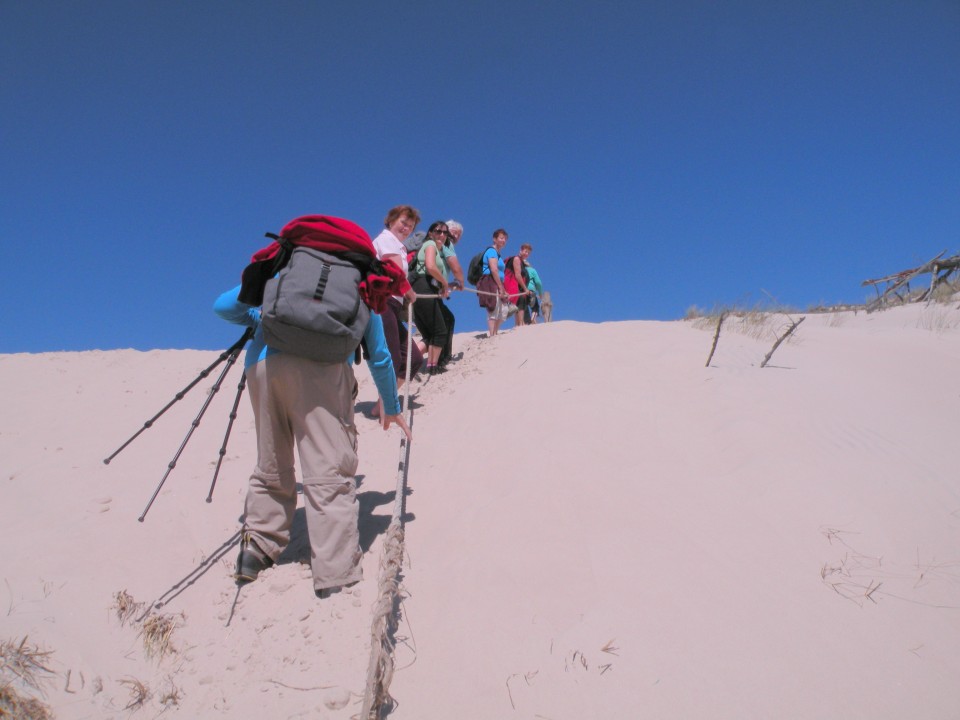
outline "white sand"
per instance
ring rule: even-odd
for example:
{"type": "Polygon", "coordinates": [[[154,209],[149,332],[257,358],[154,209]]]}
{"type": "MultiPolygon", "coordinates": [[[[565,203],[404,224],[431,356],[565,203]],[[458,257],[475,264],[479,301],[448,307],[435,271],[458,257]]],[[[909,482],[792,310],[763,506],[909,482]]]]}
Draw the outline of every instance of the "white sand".
{"type": "MultiPolygon", "coordinates": [[[[878,313],[810,315],[764,369],[758,366],[787,319],[771,317],[758,339],[726,326],[710,368],[704,368],[713,330],[687,322],[557,323],[508,332],[492,340],[457,336],[464,358],[445,375],[417,383],[402,604],[392,692],[398,703],[390,718],[871,718],[954,718],[960,716],[960,475],[956,458],[960,354],[960,310],[916,305],[878,313]]],[[[350,718],[360,713],[383,532],[392,512],[400,435],[358,415],[365,582],[323,601],[314,596],[300,536],[283,562],[238,592],[231,575],[245,485],[255,457],[253,421],[244,397],[211,505],[204,503],[240,375],[232,370],[142,524],[138,520],[221,368],[216,370],[109,464],[101,463],[218,355],[193,351],[114,351],[0,356],[0,557],[0,641],[24,638],[51,652],[45,699],[59,719],[130,717],[131,680],[150,687],[139,716],[174,714],[190,718],[350,718]],[[176,620],[171,654],[150,659],[139,636],[146,610],[176,620]],[[122,590],[145,608],[122,625],[114,607],[122,590]]],[[[376,390],[363,369],[359,408],[368,409],[376,390]]],[[[236,339],[225,326],[224,347],[236,339]]]]}

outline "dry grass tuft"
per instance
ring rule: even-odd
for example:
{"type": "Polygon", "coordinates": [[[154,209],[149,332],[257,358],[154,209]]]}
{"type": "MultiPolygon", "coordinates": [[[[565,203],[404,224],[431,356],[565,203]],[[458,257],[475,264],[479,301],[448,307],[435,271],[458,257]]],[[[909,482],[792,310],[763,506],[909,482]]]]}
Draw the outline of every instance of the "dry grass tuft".
{"type": "Polygon", "coordinates": [[[696,320],[702,318],[707,315],[707,312],[696,305],[692,305],[687,308],[684,317],[685,320],[696,320]]]}
{"type": "Polygon", "coordinates": [[[50,678],[46,676],[55,674],[46,665],[53,652],[42,650],[29,642],[25,635],[21,641],[7,640],[0,642],[0,718],[12,720],[46,720],[54,718],[51,711],[45,704],[36,699],[22,695],[15,686],[15,683],[43,693],[42,685],[50,678]]]}
{"type": "Polygon", "coordinates": [[[21,641],[7,640],[0,642],[0,677],[8,681],[12,680],[11,675],[15,676],[26,685],[42,693],[41,683],[46,679],[45,674],[51,675],[55,674],[45,664],[53,652],[41,650],[35,645],[29,643],[26,635],[21,641]]]}
{"type": "Polygon", "coordinates": [[[172,635],[176,627],[176,616],[170,615],[152,615],[144,621],[140,632],[147,657],[152,658],[162,658],[165,654],[175,652],[171,642],[172,635]]]}
{"type": "Polygon", "coordinates": [[[835,328],[843,326],[849,318],[849,313],[841,312],[831,312],[827,323],[828,327],[835,328]]]}
{"type": "Polygon", "coordinates": [[[764,340],[776,337],[777,315],[784,314],[788,316],[792,310],[785,307],[758,304],[751,308],[732,306],[717,306],[708,311],[703,311],[698,308],[694,307],[688,309],[685,319],[691,320],[695,329],[715,331],[720,316],[726,314],[724,328],[757,340],[764,340]]]}
{"type": "Polygon", "coordinates": [[[921,329],[925,329],[939,334],[956,328],[960,323],[960,316],[951,308],[946,308],[942,305],[935,305],[923,309],[917,323],[917,327],[921,329]]]}
{"type": "Polygon", "coordinates": [[[117,681],[122,685],[128,688],[129,692],[130,700],[124,708],[126,710],[136,710],[141,708],[151,696],[151,693],[148,686],[133,677],[124,679],[117,681]]]}
{"type": "Polygon", "coordinates": [[[952,303],[956,296],[958,291],[950,282],[943,281],[935,286],[931,295],[931,301],[939,303],[952,303]]]}
{"type": "Polygon", "coordinates": [[[121,626],[125,624],[136,614],[140,612],[144,605],[144,603],[134,601],[133,597],[125,590],[117,592],[114,596],[115,602],[111,609],[115,611],[116,615],[120,622],[121,626]]]}
{"type": "Polygon", "coordinates": [[[27,698],[20,695],[14,687],[6,682],[0,685],[0,718],[7,720],[53,720],[54,716],[48,706],[34,698],[27,698]]]}
{"type": "Polygon", "coordinates": [[[173,683],[172,678],[168,678],[168,687],[164,690],[159,699],[159,702],[166,707],[179,706],[181,698],[181,692],[173,683]]]}

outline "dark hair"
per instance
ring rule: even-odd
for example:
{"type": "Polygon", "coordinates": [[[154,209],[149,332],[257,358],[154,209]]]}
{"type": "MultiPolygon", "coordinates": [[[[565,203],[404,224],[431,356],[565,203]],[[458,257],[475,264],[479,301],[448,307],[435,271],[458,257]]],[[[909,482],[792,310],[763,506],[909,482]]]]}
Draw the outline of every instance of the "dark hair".
{"type": "Polygon", "coordinates": [[[501,234],[508,238],[509,236],[506,230],[502,228],[497,228],[493,233],[492,237],[495,238],[499,235],[501,234]]]}
{"type": "Polygon", "coordinates": [[[448,227],[446,221],[436,221],[431,224],[428,230],[428,234],[435,231],[440,227],[448,227]]]}

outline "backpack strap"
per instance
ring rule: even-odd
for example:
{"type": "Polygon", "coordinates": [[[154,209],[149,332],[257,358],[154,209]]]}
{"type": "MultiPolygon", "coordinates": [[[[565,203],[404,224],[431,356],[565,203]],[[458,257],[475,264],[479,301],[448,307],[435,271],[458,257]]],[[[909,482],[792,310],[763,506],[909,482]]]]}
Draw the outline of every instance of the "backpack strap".
{"type": "Polygon", "coordinates": [[[321,271],[314,293],[313,298],[316,301],[322,301],[331,269],[331,265],[326,262],[322,262],[321,271]]]}

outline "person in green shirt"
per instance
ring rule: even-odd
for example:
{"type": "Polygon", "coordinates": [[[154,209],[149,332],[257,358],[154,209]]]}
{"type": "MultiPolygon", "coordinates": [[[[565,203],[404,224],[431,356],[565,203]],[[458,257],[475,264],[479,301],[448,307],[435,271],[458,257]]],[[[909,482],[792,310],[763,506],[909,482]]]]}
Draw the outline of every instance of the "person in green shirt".
{"type": "Polygon", "coordinates": [[[527,287],[532,293],[524,310],[525,318],[527,324],[535,324],[540,310],[540,302],[543,291],[543,287],[538,273],[535,269],[525,258],[523,262],[528,275],[527,287]]]}
{"type": "Polygon", "coordinates": [[[449,296],[450,288],[447,278],[447,265],[444,258],[443,249],[450,234],[446,223],[439,221],[431,225],[423,244],[418,252],[414,266],[412,287],[418,296],[413,308],[414,321],[427,347],[427,358],[426,371],[429,376],[446,371],[439,365],[439,358],[451,332],[447,318],[452,314],[442,301],[449,296]],[[418,297],[422,295],[431,297],[418,297]]]}

